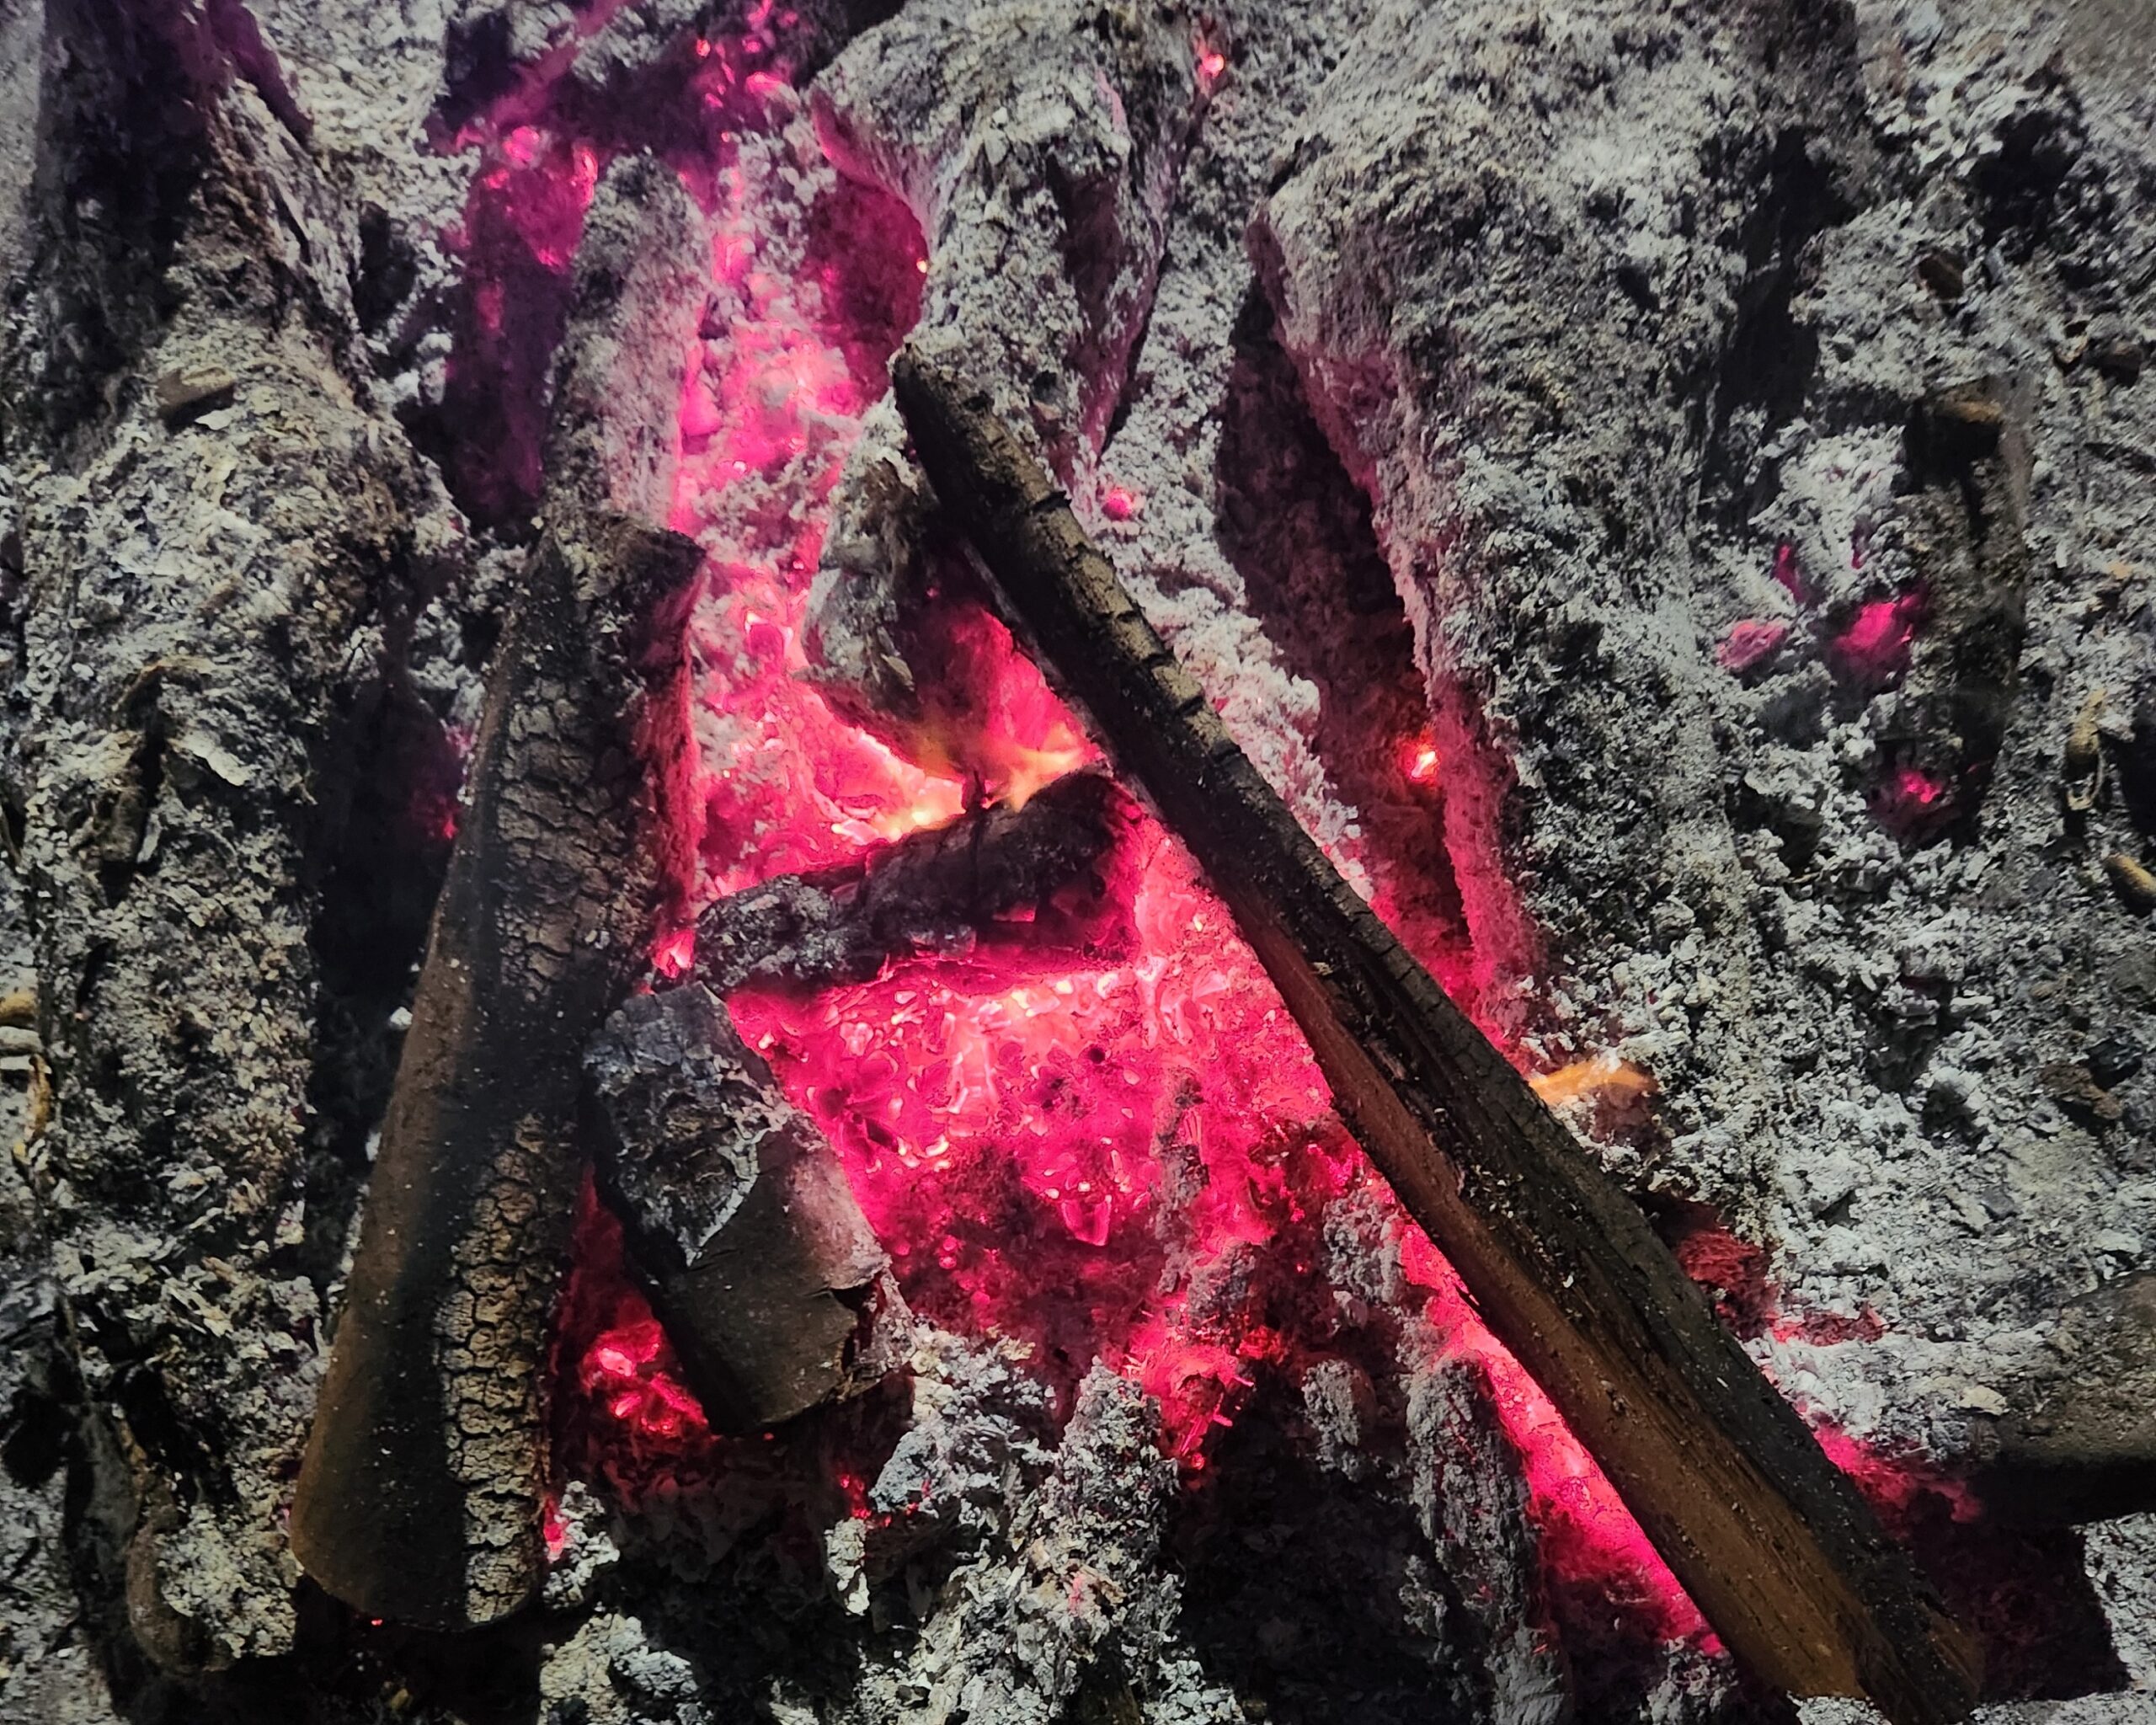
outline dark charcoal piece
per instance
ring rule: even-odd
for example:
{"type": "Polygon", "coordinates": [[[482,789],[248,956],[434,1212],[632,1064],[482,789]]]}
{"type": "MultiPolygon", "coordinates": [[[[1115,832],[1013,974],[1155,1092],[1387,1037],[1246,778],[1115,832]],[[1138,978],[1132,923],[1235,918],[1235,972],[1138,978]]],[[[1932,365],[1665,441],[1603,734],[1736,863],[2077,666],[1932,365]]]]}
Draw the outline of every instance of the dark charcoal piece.
{"type": "Polygon", "coordinates": [[[2025,533],[2031,456],[2022,428],[2026,411],[2018,393],[1997,379],[1942,390],[1921,403],[1908,426],[1904,452],[1916,489],[1908,506],[1919,533],[1914,548],[1925,589],[1925,634],[1907,680],[1903,711],[1885,749],[1888,773],[1910,767],[1935,777],[1947,789],[1932,821],[1967,826],[1979,809],[2010,716],[2023,639],[2030,563],[2025,533]]]}
{"type": "Polygon", "coordinates": [[[883,1251],[854,1199],[835,1154],[814,1124],[787,1101],[763,1062],[740,1042],[722,1004],[695,982],[674,991],[631,999],[607,1023],[585,1056],[601,1191],[622,1222],[629,1254],[711,1419],[723,1429],[758,1429],[873,1386],[905,1355],[910,1323],[883,1251]]]}
{"type": "Polygon", "coordinates": [[[814,987],[872,978],[892,958],[962,945],[997,919],[1045,904],[1055,893],[1082,879],[1107,851],[1127,816],[1128,802],[1104,774],[1072,773],[1043,788],[1020,809],[999,807],[910,837],[833,868],[773,879],[714,903],[698,920],[695,975],[721,996],[753,980],[814,987]]]}
{"type": "Polygon", "coordinates": [[[2059,1316],[2057,1348],[2063,1361],[2055,1377],[2007,1389],[2011,1410],[1983,1434],[1978,1445],[1987,1461],[1975,1483],[1988,1510],[2015,1525],[2072,1525],[2156,1509],[2156,1273],[2145,1272],[2116,1280],[2068,1306],[2059,1316]]]}

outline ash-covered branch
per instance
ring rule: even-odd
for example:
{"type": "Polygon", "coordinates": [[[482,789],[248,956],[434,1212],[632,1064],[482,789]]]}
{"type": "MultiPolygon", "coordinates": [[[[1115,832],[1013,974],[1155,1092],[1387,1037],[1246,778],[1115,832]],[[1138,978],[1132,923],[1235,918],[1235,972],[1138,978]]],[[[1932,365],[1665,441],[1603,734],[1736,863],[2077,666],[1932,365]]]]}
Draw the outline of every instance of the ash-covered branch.
{"type": "Polygon", "coordinates": [[[971,539],[1052,670],[1201,862],[1309,1039],[1343,1116],[1406,1207],[1451,1260],[1495,1332],[1548,1392],[1718,1632],[1760,1674],[1795,1693],[1866,1695],[1903,1725],[1966,1717],[1977,1689],[1974,1649],[1802,1423],[1715,1316],[1639,1210],[1593,1166],[1529,1087],[1341,878],[1238,748],[1202,692],[1155,636],[1042,469],[998,419],[990,398],[909,350],[894,365],[897,396],[938,498],[971,539]]]}
{"type": "Polygon", "coordinates": [[[1054,895],[1086,878],[1107,852],[1124,821],[1126,800],[1103,773],[1081,772],[1065,776],[1017,809],[1002,804],[940,828],[921,832],[838,867],[771,880],[713,903],[698,919],[695,976],[721,996],[750,982],[815,987],[870,979],[894,957],[956,948],[1015,911],[1042,908],[1054,895]]]}
{"type": "MultiPolygon", "coordinates": [[[[819,138],[843,173],[896,192],[913,208],[929,243],[919,339],[953,355],[990,355],[983,371],[1003,382],[998,403],[1066,484],[1091,470],[1107,433],[1153,296],[1176,180],[1202,103],[1193,19],[1177,6],[1104,8],[1078,0],[922,0],[853,42],[817,79],[812,96],[819,138]]],[[[812,602],[814,658],[826,684],[863,723],[885,728],[918,718],[926,675],[905,626],[921,586],[922,488],[896,415],[884,403],[871,412],[837,491],[812,602]]]]}

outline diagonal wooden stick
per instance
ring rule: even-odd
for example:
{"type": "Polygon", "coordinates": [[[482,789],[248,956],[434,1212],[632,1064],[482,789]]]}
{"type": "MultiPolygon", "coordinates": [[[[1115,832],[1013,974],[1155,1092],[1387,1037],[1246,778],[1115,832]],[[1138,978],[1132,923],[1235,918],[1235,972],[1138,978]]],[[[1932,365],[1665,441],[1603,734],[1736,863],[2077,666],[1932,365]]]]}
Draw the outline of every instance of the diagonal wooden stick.
{"type": "Polygon", "coordinates": [[[1309,1039],[1342,1115],[1409,1211],[1452,1262],[1493,1331],[1548,1393],[1723,1640],[1764,1679],[1798,1695],[1865,1695],[1899,1725],[1940,1725],[1967,1717],[1978,1682],[1976,1649],[1804,1425],[1710,1311],[1633,1202],[1604,1177],[1526,1084],[1341,878],[1234,742],[1195,683],[1159,640],[1038,465],[994,415],[987,396],[907,350],[894,366],[897,399],[942,505],[972,541],[1049,673],[1090,713],[1101,739],[1198,857],[1309,1039]]]}

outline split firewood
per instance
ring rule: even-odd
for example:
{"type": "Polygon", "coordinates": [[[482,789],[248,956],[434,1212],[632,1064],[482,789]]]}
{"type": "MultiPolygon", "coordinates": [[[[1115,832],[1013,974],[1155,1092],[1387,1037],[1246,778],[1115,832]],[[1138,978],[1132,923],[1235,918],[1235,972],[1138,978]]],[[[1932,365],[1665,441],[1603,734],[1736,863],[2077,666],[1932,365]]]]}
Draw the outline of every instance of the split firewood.
{"type": "Polygon", "coordinates": [[[1548,1393],[1726,1644],[1764,1678],[1797,1695],[1865,1695],[1901,1725],[1964,1718],[1977,1691],[1976,1650],[1798,1418],[1713,1314],[1634,1204],[1601,1174],[1532,1091],[1342,879],[1243,755],[1193,680],[1161,644],[1047,476],[995,414],[990,397],[908,350],[894,366],[898,400],[938,499],[970,539],[1052,675],[1091,713],[1099,734],[1201,862],[1307,1036],[1344,1117],[1405,1206],[1450,1259],[1493,1330],[1548,1393]]]}
{"type": "Polygon", "coordinates": [[[437,904],[339,1326],[290,1519],[293,1551],[318,1583],[359,1612],[446,1629],[493,1621],[526,1604],[544,1577],[542,1375],[547,1320],[566,1258],[581,1160],[577,1123],[584,1047],[646,969],[657,922],[683,888],[675,793],[685,773],[686,658],[682,625],[700,553],[692,541],[632,520],[664,506],[663,437],[621,416],[665,412],[680,382],[650,358],[665,329],[630,344],[619,334],[681,307],[678,278],[702,243],[679,182],[654,163],[621,163],[600,188],[579,258],[576,299],[556,382],[547,531],[531,558],[496,655],[449,869],[437,904]]]}
{"type": "Polygon", "coordinates": [[[627,1247],[707,1415],[722,1430],[760,1429],[874,1386],[910,1351],[910,1322],[881,1247],[857,1204],[836,1155],[815,1124],[787,1102],[765,1063],[741,1043],[721,1002],[699,982],[630,1000],[612,1016],[587,1055],[600,1191],[623,1223],[627,1247]]]}
{"type": "Polygon", "coordinates": [[[751,981],[813,988],[872,978],[894,956],[953,948],[1014,911],[1038,906],[1085,874],[1107,850],[1122,823],[1124,798],[1105,774],[1081,771],[1049,784],[1020,808],[1000,805],[945,826],[923,831],[837,867],[768,880],[713,903],[697,920],[695,969],[698,980],[722,996],[751,981]]]}

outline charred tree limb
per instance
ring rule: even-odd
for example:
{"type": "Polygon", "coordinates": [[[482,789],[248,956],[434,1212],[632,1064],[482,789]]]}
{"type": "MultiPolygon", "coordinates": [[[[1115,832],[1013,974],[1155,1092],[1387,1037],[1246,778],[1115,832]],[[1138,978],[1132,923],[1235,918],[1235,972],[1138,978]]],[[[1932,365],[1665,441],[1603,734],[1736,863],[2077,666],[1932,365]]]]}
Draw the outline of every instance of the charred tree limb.
{"type": "Polygon", "coordinates": [[[668,431],[703,236],[675,175],[648,158],[622,158],[599,187],[578,254],[571,314],[553,377],[547,521],[503,630],[468,774],[467,799],[439,900],[370,1188],[360,1237],[289,1525],[295,1555],[323,1589],[365,1614],[449,1629],[494,1621],[526,1604],[544,1577],[542,1368],[547,1321],[567,1253],[583,1160],[577,1123],[583,1049],[643,970],[657,924],[674,916],[686,873],[680,807],[688,770],[686,616],[700,553],[691,540],[642,524],[664,512],[668,431]]]}
{"type": "Polygon", "coordinates": [[[723,1430],[760,1429],[873,1386],[905,1354],[910,1322],[883,1252],[857,1204],[835,1153],[811,1120],[788,1103],[766,1065],[741,1043],[719,1001],[699,983],[630,1000],[613,1015],[586,1056],[600,1191],[624,1224],[626,1245],[707,1415],[723,1430]]]}
{"type": "Polygon", "coordinates": [[[526,1604],[542,1575],[540,1375],[547,1320],[568,1246],[576,1180],[575,1123],[582,1047],[644,966],[651,928],[669,883],[648,846],[639,735],[647,712],[666,706],[684,670],[678,617],[698,558],[692,542],[617,518],[591,517],[585,544],[550,537],[536,550],[506,630],[472,767],[472,788],[437,909],[366,1205],[363,1229],[290,1524],[295,1554],[327,1591],[366,1614],[449,1628],[489,1621],[526,1604]]]}
{"type": "Polygon", "coordinates": [[[1049,479],[995,417],[988,398],[907,350],[894,366],[897,398],[938,499],[972,541],[1045,662],[1202,863],[1309,1039],[1343,1116],[1410,1212],[1451,1260],[1497,1334],[1550,1395],[1725,1642],[1765,1678],[1796,1693],[1865,1695],[1903,1725],[1965,1717],[1977,1689],[1976,1653],[1903,1552],[1710,1310],[1636,1206],[1596,1169],[1527,1085],[1346,884],[1237,747],[1197,686],[1151,631],[1049,479]]]}
{"type": "Polygon", "coordinates": [[[721,996],[755,981],[811,988],[872,978],[894,957],[958,946],[1013,911],[1037,907],[1086,874],[1111,846],[1122,824],[1123,797],[1105,774],[1077,772],[1046,787],[1019,809],[1003,804],[946,825],[913,835],[836,867],[770,880],[714,902],[697,919],[696,979],[721,996]]]}

